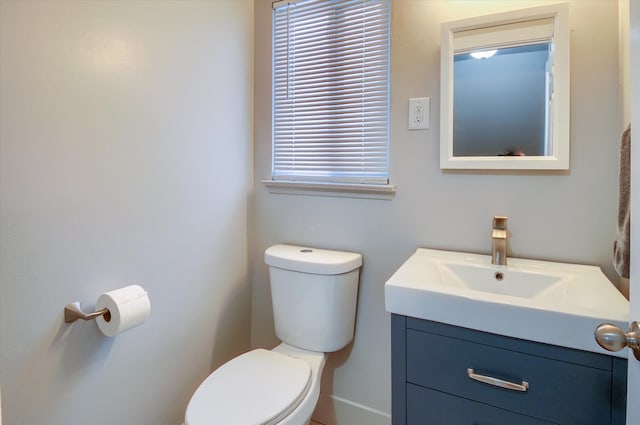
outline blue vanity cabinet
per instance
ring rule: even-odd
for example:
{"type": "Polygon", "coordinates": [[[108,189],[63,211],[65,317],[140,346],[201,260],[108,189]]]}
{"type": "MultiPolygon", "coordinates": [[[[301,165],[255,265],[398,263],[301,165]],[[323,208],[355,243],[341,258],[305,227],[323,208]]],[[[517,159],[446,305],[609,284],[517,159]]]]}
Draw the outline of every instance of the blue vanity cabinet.
{"type": "Polygon", "coordinates": [[[626,410],[626,359],[527,341],[393,314],[392,319],[392,425],[538,425],[549,424],[572,425],[624,425],[626,410]],[[479,381],[485,376],[516,384],[516,389],[507,389],[479,381]]]}

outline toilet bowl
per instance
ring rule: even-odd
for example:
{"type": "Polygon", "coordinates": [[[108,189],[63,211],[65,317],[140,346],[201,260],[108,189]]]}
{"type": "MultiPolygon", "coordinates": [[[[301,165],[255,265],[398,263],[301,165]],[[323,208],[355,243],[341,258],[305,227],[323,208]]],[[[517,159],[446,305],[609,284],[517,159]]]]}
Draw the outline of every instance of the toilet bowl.
{"type": "Polygon", "coordinates": [[[283,342],[272,350],[256,349],[243,354],[224,364],[205,379],[192,396],[185,413],[185,425],[304,425],[309,423],[319,397],[321,376],[328,352],[336,351],[347,345],[353,338],[359,271],[362,261],[360,254],[287,245],[275,245],[265,250],[265,261],[270,267],[270,278],[276,335],[283,342]]]}
{"type": "Polygon", "coordinates": [[[271,351],[257,349],[237,357],[223,365],[214,372],[201,384],[192,397],[185,414],[185,425],[273,425],[295,425],[308,424],[318,399],[320,390],[320,378],[326,359],[326,353],[306,351],[282,343],[271,351]]]}

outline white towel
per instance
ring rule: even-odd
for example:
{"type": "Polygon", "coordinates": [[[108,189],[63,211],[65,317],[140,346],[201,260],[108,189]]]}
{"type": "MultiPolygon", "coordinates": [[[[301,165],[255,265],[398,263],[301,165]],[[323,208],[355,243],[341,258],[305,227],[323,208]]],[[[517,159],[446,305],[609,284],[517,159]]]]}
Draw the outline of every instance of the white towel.
{"type": "Polygon", "coordinates": [[[614,243],[614,252],[613,263],[616,270],[621,277],[629,279],[630,252],[630,187],[631,183],[630,178],[630,145],[631,141],[630,132],[630,124],[622,135],[620,147],[619,197],[618,214],[617,239],[614,243]]]}

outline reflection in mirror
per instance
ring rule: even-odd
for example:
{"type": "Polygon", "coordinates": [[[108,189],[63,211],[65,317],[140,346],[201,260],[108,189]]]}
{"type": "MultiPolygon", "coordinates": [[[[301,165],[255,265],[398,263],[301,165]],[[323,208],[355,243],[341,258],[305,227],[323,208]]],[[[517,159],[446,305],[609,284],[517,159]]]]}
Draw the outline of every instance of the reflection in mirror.
{"type": "Polygon", "coordinates": [[[454,59],[453,142],[453,156],[546,156],[548,151],[547,144],[550,140],[548,136],[546,121],[548,110],[549,88],[548,80],[550,42],[531,45],[455,54],[454,59]]]}
{"type": "Polygon", "coordinates": [[[442,27],[441,165],[442,169],[569,169],[569,48],[568,5],[564,3],[521,10],[445,23],[442,27]]]}

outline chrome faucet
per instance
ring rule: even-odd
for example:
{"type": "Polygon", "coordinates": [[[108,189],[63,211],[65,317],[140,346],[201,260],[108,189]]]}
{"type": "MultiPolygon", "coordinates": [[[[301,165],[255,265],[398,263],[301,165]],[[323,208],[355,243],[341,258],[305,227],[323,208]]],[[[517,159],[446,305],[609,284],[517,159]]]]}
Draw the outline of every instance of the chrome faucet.
{"type": "Polygon", "coordinates": [[[492,239],[492,264],[499,265],[507,265],[507,221],[508,217],[504,216],[494,216],[493,220],[492,239]]]}

